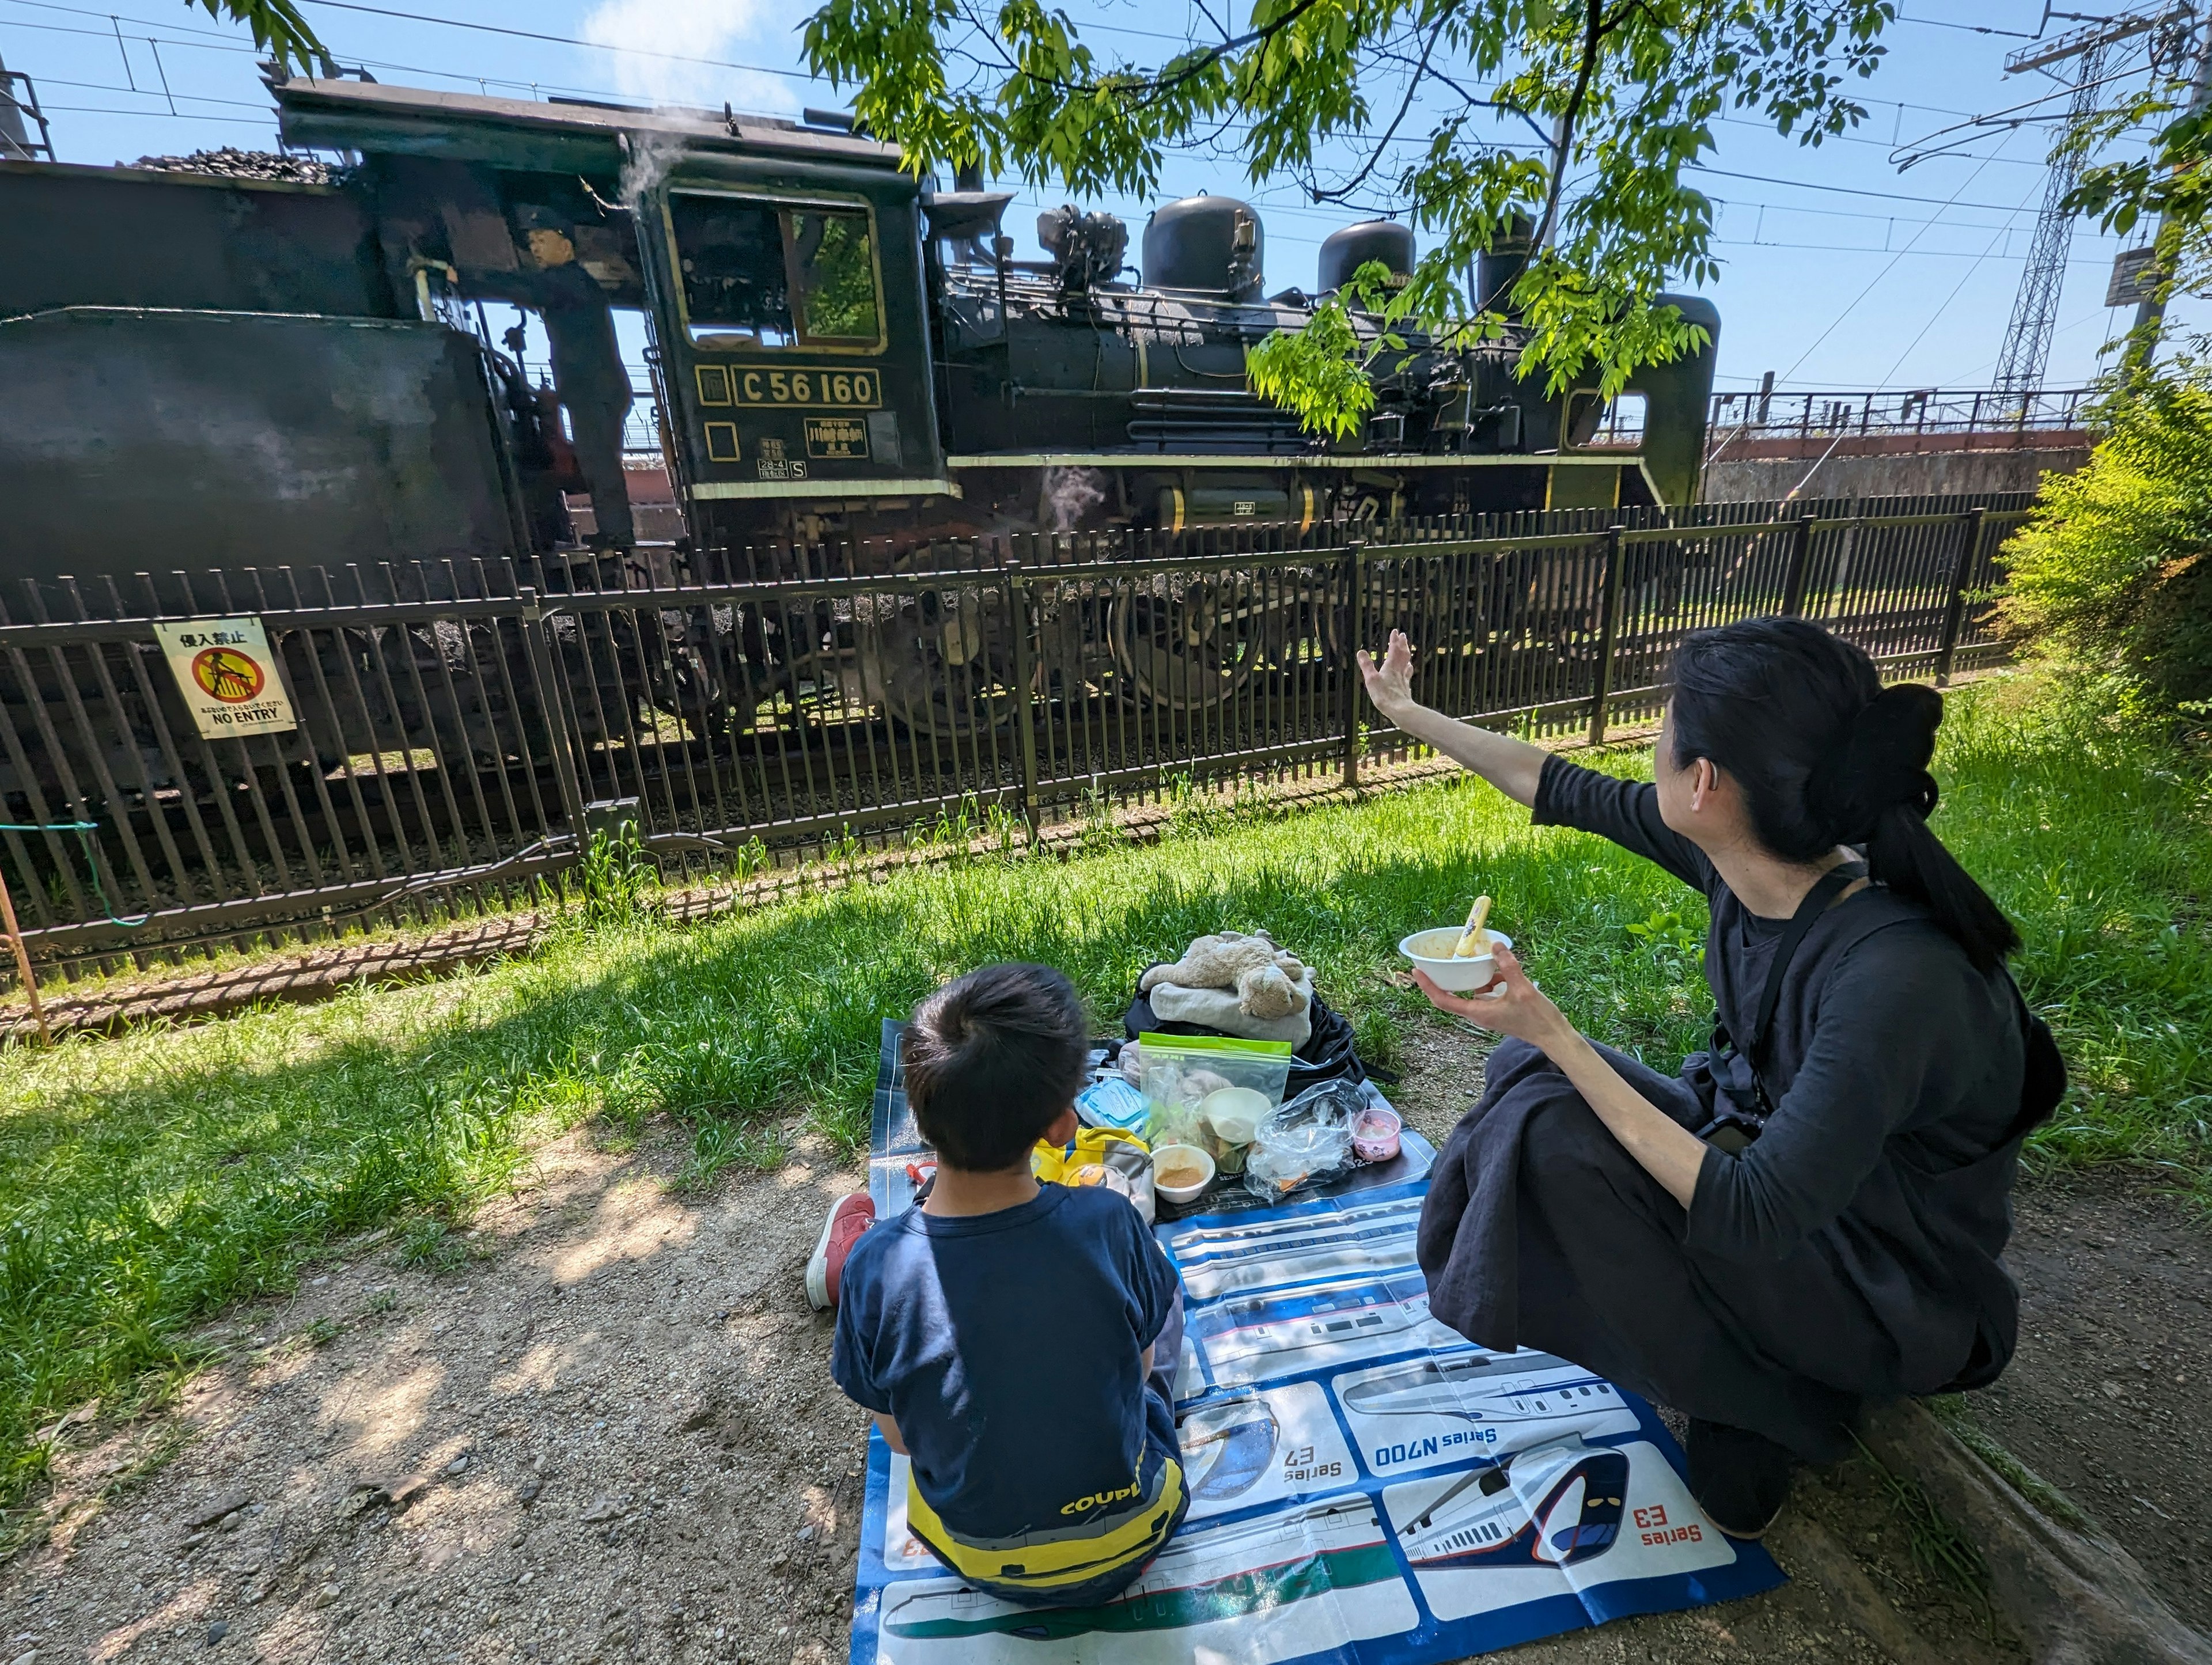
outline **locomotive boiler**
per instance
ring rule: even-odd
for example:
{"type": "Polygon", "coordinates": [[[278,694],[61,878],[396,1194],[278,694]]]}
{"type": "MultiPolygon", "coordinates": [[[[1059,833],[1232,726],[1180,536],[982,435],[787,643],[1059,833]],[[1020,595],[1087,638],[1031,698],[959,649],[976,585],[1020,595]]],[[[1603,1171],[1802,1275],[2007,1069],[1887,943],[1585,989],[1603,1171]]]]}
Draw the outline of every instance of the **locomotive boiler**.
{"type": "MultiPolygon", "coordinates": [[[[0,161],[0,492],[11,506],[0,575],[100,578],[177,568],[351,565],[372,587],[380,562],[511,562],[545,591],[573,584],[889,574],[988,563],[994,540],[1048,535],[1096,556],[1144,534],[1265,526],[1279,539],[1432,516],[1684,503],[1695,494],[1712,350],[1640,371],[1618,399],[1515,378],[1521,335],[1457,351],[1417,335],[1376,362],[1376,407],[1347,440],[1320,441],[1249,387],[1246,355],[1373,261],[1402,277],[1416,256],[1412,231],[1385,221],[1344,228],[1324,244],[1313,292],[1271,283],[1261,216],[1236,198],[1203,195],[1160,206],[1141,228],[1069,205],[1038,219],[1042,259],[1014,259],[1006,193],[916,175],[846,120],[507,100],[270,73],[287,145],[348,159],[326,182],[0,161]],[[682,516],[672,536],[641,537],[623,464],[632,391],[615,320],[624,311],[644,319],[661,465],[682,516]],[[532,386],[514,332],[495,337],[486,302],[524,308],[548,343],[552,383],[532,386]]],[[[731,744],[768,701],[836,698],[911,728],[956,733],[983,723],[1022,657],[988,598],[951,582],[794,608],[734,599],[663,612],[664,640],[608,647],[602,696],[674,716],[703,743],[731,744]]],[[[1188,709],[1332,643],[1338,622],[1294,582],[1225,601],[1217,576],[1164,574],[1109,605],[1069,586],[1026,672],[1045,684],[1188,709]]],[[[1480,293],[1502,293],[1522,252],[1506,242],[1471,276],[1480,293]]],[[[1534,590],[1494,626],[1528,641],[1546,605],[1534,590]]],[[[408,650],[428,665],[476,647],[425,636],[408,650]]],[[[409,719],[398,708],[368,718],[404,745],[409,719]]],[[[1717,333],[1708,303],[1675,296],[1686,315],[1717,333]]]]}

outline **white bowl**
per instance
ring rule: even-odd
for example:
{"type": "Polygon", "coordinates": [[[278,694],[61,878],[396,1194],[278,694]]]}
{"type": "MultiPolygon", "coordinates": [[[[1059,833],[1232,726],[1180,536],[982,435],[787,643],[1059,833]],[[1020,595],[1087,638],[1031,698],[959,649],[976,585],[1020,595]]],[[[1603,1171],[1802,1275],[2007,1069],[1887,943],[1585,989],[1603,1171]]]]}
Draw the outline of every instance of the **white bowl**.
{"type": "MultiPolygon", "coordinates": [[[[1454,957],[1453,951],[1463,933],[1463,926],[1449,926],[1412,933],[1400,942],[1399,951],[1440,987],[1449,992],[1465,993],[1485,987],[1497,975],[1495,956],[1490,953],[1462,958],[1454,957]]],[[[1485,932],[1491,945],[1511,948],[1511,939],[1498,932],[1485,932]]]]}
{"type": "Polygon", "coordinates": [[[1178,1204],[1193,1200],[1201,1194],[1215,1176],[1216,1165],[1211,1155],[1200,1147],[1178,1144],[1161,1146],[1152,1152],[1156,1195],[1178,1204]],[[1197,1168],[1204,1176],[1195,1184],[1186,1186],[1170,1186],[1161,1182],[1162,1170],[1185,1165],[1197,1168]]]}

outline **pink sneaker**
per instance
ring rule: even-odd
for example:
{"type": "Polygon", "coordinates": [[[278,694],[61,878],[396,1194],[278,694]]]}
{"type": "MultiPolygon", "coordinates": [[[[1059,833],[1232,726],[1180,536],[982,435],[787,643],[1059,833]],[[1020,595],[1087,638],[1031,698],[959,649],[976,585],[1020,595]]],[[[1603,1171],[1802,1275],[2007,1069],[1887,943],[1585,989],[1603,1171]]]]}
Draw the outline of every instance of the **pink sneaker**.
{"type": "Polygon", "coordinates": [[[876,1219],[875,1206],[866,1192],[855,1192],[841,1197],[828,1213],[820,1237],[806,1265],[806,1282],[809,1302],[817,1310],[830,1310],[836,1305],[842,1268],[854,1244],[876,1219]]]}

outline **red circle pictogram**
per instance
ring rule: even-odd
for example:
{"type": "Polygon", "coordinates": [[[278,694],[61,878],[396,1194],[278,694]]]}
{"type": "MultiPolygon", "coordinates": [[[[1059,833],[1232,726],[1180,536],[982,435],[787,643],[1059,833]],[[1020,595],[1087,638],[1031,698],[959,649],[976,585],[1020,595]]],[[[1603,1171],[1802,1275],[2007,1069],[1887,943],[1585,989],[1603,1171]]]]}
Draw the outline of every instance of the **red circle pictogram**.
{"type": "Polygon", "coordinates": [[[210,696],[227,704],[240,704],[252,700],[261,692],[265,682],[264,672],[256,659],[234,649],[211,647],[200,652],[191,662],[193,680],[210,696]]]}

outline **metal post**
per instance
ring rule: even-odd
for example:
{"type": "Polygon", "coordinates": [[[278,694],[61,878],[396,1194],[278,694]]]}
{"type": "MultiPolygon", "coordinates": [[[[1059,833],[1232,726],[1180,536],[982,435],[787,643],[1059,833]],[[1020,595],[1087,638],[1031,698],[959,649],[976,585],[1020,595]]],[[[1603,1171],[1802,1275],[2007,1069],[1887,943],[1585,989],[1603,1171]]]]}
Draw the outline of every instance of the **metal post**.
{"type": "Polygon", "coordinates": [[[4,927],[42,1044],[52,1046],[52,1037],[40,1001],[33,970],[21,933],[3,873],[0,875],[0,927],[4,927]]]}
{"type": "Polygon", "coordinates": [[[1619,629],[1624,558],[1624,526],[1613,525],[1606,532],[1605,568],[1602,574],[1601,622],[1588,737],[1590,746],[1601,746],[1605,741],[1619,629]]]}
{"type": "MultiPolygon", "coordinates": [[[[2155,355],[2181,239],[2181,222],[2171,208],[2162,215],[2151,246],[2154,252],[2151,268],[2152,287],[2139,305],[2122,354],[2123,374],[2147,371],[2155,355]]],[[[2212,102],[2212,28],[2208,28],[2200,48],[2188,106],[2188,114],[2195,115],[2212,102]]]]}
{"type": "Polygon", "coordinates": [[[1980,548],[1986,508],[1978,506],[1963,513],[1960,546],[1954,557],[1937,658],[1936,680],[1938,686],[1948,686],[1952,677],[1959,635],[1962,628],[1966,585],[1980,548]]]}
{"type": "Polygon", "coordinates": [[[1356,655],[1366,643],[1364,562],[1366,546],[1364,540],[1354,538],[1345,551],[1345,566],[1349,590],[1345,615],[1346,621],[1346,659],[1340,670],[1345,681],[1341,712],[1343,726],[1342,782],[1346,790],[1356,790],[1359,783],[1359,722],[1363,683],[1356,655]]]}
{"type": "Polygon", "coordinates": [[[1034,656],[1032,652],[1030,588],[1018,554],[1008,554],[1004,568],[1007,585],[1007,615],[1014,633],[1013,656],[1015,681],[1018,685],[1018,716],[1023,813],[1033,842],[1040,830],[1035,720],[1036,710],[1034,656]]]}
{"type": "Polygon", "coordinates": [[[577,770],[570,723],[552,658],[549,629],[534,586],[521,586],[517,593],[523,605],[520,623],[538,695],[539,707],[545,718],[558,790],[570,834],[580,854],[587,838],[583,799],[577,770]]]}
{"type": "Polygon", "coordinates": [[[1817,520],[1812,514],[1801,515],[1796,522],[1785,571],[1784,594],[1780,611],[1785,617],[1794,617],[1802,613],[1809,561],[1817,520]]]}

